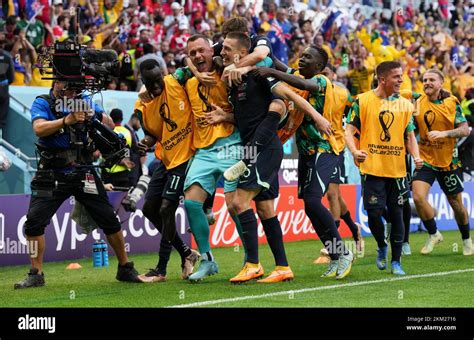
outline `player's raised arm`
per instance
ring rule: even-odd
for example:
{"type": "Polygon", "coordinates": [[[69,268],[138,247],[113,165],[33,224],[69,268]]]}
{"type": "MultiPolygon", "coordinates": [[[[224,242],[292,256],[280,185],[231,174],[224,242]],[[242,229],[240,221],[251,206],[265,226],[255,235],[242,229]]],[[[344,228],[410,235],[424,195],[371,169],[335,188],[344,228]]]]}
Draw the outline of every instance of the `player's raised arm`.
{"type": "Polygon", "coordinates": [[[280,82],[272,87],[272,92],[282,97],[282,98],[292,102],[301,110],[306,114],[310,116],[314,121],[319,131],[328,135],[332,135],[331,123],[312,107],[310,103],[303,98],[294,92],[288,87],[280,82]]]}
{"type": "Polygon", "coordinates": [[[311,92],[318,92],[321,90],[319,85],[315,82],[309,79],[305,79],[301,77],[290,74],[270,68],[264,67],[260,67],[251,72],[255,74],[265,78],[272,77],[282,81],[290,85],[299,89],[311,92]]]}

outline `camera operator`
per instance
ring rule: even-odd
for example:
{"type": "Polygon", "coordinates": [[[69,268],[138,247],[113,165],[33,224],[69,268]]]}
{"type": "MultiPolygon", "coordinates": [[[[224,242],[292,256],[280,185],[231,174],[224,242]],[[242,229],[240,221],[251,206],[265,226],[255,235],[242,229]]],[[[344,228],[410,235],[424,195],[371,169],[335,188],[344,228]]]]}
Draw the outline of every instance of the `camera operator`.
{"type": "MultiPolygon", "coordinates": [[[[104,187],[92,165],[92,152],[85,141],[83,146],[71,143],[73,139],[71,131],[79,131],[86,119],[96,119],[110,125],[110,119],[99,106],[94,104],[92,118],[85,112],[74,112],[70,113],[65,110],[57,112],[59,100],[71,100],[77,97],[74,90],[67,89],[67,83],[55,81],[49,95],[37,97],[32,106],[31,110],[33,129],[35,133],[39,138],[37,144],[40,155],[39,170],[31,184],[32,194],[26,221],[24,227],[28,243],[35,242],[38,250],[34,256],[30,254],[31,268],[26,278],[15,284],[14,289],[44,286],[43,257],[45,250],[44,228],[49,224],[52,217],[64,201],[72,195],[83,206],[102,229],[118,260],[117,280],[131,282],[145,282],[138,275],[133,263],[129,261],[125,249],[121,225],[105,193],[104,187]],[[78,154],[78,147],[81,147],[80,158],[78,154]]],[[[92,102],[89,97],[79,96],[80,99],[92,102]]],[[[84,136],[79,132],[79,141],[84,140],[84,136]]]]}

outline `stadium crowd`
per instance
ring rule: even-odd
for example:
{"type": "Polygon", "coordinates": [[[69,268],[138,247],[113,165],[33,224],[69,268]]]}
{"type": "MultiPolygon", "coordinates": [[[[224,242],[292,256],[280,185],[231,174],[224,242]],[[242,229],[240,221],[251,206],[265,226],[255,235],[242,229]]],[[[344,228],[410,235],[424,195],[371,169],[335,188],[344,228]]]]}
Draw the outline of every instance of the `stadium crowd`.
{"type": "Polygon", "coordinates": [[[295,67],[300,54],[309,44],[314,43],[327,51],[340,81],[347,85],[353,95],[370,90],[375,65],[383,61],[398,59],[405,65],[403,89],[421,91],[421,75],[425,69],[439,67],[446,76],[445,88],[462,100],[469,88],[474,86],[474,52],[473,7],[470,1],[424,1],[363,1],[298,1],[294,0],[256,1],[205,0],[180,2],[149,0],[66,0],[12,0],[3,2],[0,23],[0,45],[12,54],[22,56],[15,59],[15,78],[12,85],[51,86],[51,81],[43,81],[36,66],[38,53],[42,47],[74,35],[76,29],[73,8],[78,5],[82,8],[79,20],[81,42],[95,48],[112,48],[119,54],[122,64],[120,77],[107,86],[112,90],[135,91],[139,85],[138,68],[143,60],[153,58],[157,60],[166,74],[171,73],[184,62],[186,41],[192,35],[198,33],[209,36],[214,42],[222,41],[221,26],[226,18],[244,15],[248,20],[250,33],[266,35],[270,38],[275,56],[290,67],[295,67]]]}

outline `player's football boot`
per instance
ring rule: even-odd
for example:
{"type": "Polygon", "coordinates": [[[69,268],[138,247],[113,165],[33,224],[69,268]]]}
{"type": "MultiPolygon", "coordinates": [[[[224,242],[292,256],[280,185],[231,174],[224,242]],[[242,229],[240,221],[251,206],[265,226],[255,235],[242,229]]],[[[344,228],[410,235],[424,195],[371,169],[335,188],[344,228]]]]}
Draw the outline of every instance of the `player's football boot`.
{"type": "Polygon", "coordinates": [[[330,258],[329,253],[326,248],[322,248],[320,251],[320,256],[312,262],[315,264],[326,264],[330,263],[331,259],[330,258]]]}
{"type": "Polygon", "coordinates": [[[337,273],[338,266],[339,264],[339,260],[331,260],[328,266],[328,268],[326,272],[321,275],[321,277],[330,278],[336,277],[337,273]]]}
{"type": "Polygon", "coordinates": [[[166,275],[163,274],[157,271],[159,270],[155,269],[149,269],[149,271],[145,274],[143,274],[139,275],[139,278],[143,280],[147,280],[153,282],[165,282],[166,280],[166,275]]]}
{"type": "Polygon", "coordinates": [[[378,269],[381,270],[385,270],[387,266],[388,248],[388,246],[385,246],[385,247],[377,249],[377,253],[376,264],[378,269]]]}
{"type": "Polygon", "coordinates": [[[246,261],[245,265],[239,273],[234,277],[229,280],[232,283],[240,283],[249,281],[253,279],[257,279],[263,276],[264,272],[263,268],[260,263],[256,264],[251,263],[246,261]]]}
{"type": "Polygon", "coordinates": [[[218,266],[216,262],[207,260],[201,260],[198,270],[187,278],[192,282],[195,282],[201,280],[207,276],[211,276],[217,273],[218,273],[218,266]]]}
{"type": "Polygon", "coordinates": [[[392,261],[391,264],[391,273],[395,275],[406,275],[406,274],[403,270],[401,266],[401,263],[397,261],[392,261]]]}
{"type": "Polygon", "coordinates": [[[421,250],[421,254],[428,254],[432,252],[434,248],[434,246],[438,244],[443,241],[443,237],[441,233],[438,230],[435,234],[431,235],[429,235],[428,239],[425,244],[423,248],[421,250]]]}
{"type": "Polygon", "coordinates": [[[471,238],[463,240],[463,255],[468,256],[469,256],[473,254],[473,248],[472,239],[471,238]]]}
{"type": "Polygon", "coordinates": [[[336,273],[336,279],[340,280],[348,276],[351,271],[353,262],[355,257],[353,253],[349,251],[348,254],[339,256],[337,272],[336,273]]]}
{"type": "Polygon", "coordinates": [[[182,266],[181,264],[182,272],[182,279],[185,280],[192,274],[195,265],[200,258],[200,254],[195,250],[191,249],[191,254],[186,257],[182,260],[182,266]]]}
{"type": "Polygon", "coordinates": [[[275,270],[271,272],[271,274],[267,277],[263,279],[258,280],[257,282],[260,283],[273,283],[285,281],[289,281],[294,279],[294,275],[290,267],[288,266],[276,266],[275,270]]]}
{"type": "Polygon", "coordinates": [[[404,242],[402,245],[402,255],[406,255],[405,256],[413,254],[411,252],[411,248],[409,243],[408,242],[404,242]]]}
{"type": "Polygon", "coordinates": [[[228,181],[232,181],[236,180],[247,170],[247,166],[246,165],[243,161],[240,161],[235,164],[227,169],[223,174],[224,178],[228,181]]]}

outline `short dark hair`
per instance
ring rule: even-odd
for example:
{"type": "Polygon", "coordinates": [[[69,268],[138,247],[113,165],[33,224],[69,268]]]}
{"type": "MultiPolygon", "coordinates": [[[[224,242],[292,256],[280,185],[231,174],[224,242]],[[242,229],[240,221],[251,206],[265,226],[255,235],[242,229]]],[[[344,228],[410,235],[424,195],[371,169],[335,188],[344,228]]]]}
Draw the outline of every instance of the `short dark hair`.
{"type": "Polygon", "coordinates": [[[110,116],[114,122],[115,123],[121,122],[123,119],[123,114],[122,110],[118,109],[119,108],[115,108],[111,110],[110,115],[110,116]]]}
{"type": "Polygon", "coordinates": [[[138,114],[134,112],[134,113],[131,114],[130,119],[130,120],[135,119],[139,119],[139,118],[138,114]]]}
{"type": "Polygon", "coordinates": [[[9,25],[15,25],[17,21],[17,17],[13,15],[12,15],[8,17],[6,21],[6,24],[9,25]]]}
{"type": "Polygon", "coordinates": [[[154,50],[153,45],[149,44],[150,43],[145,43],[143,46],[143,53],[146,54],[150,54],[154,52],[154,50]]]}
{"type": "Polygon", "coordinates": [[[469,100],[474,98],[474,87],[470,87],[472,88],[467,89],[465,93],[465,99],[469,100]]]}
{"type": "Polygon", "coordinates": [[[245,33],[241,32],[229,32],[226,37],[226,38],[233,39],[237,40],[239,47],[244,48],[247,50],[249,50],[251,46],[251,42],[249,37],[245,33]]]}
{"type": "Polygon", "coordinates": [[[227,20],[223,23],[222,28],[222,33],[225,37],[228,33],[233,32],[239,32],[248,33],[248,22],[246,18],[242,17],[235,17],[227,20]]]}
{"type": "Polygon", "coordinates": [[[328,65],[329,57],[327,52],[322,48],[318,47],[314,45],[311,45],[310,48],[311,48],[318,52],[319,55],[321,56],[323,64],[322,70],[328,65]]]}
{"type": "Polygon", "coordinates": [[[209,45],[211,45],[208,37],[202,34],[194,34],[196,35],[192,35],[187,41],[188,46],[190,42],[193,42],[198,40],[201,39],[205,40],[209,45]]]}
{"type": "Polygon", "coordinates": [[[401,68],[402,66],[399,62],[395,61],[387,61],[380,63],[376,68],[376,74],[379,79],[381,77],[379,76],[384,76],[389,72],[394,69],[401,68]]]}
{"type": "Polygon", "coordinates": [[[155,67],[159,67],[159,64],[157,60],[153,59],[149,59],[145,60],[141,63],[139,68],[140,70],[140,74],[142,74],[143,76],[144,71],[151,70],[155,68],[155,67]]]}
{"type": "Polygon", "coordinates": [[[65,15],[60,15],[57,19],[57,24],[60,25],[61,23],[67,21],[65,20],[69,20],[69,18],[65,15]]]}

